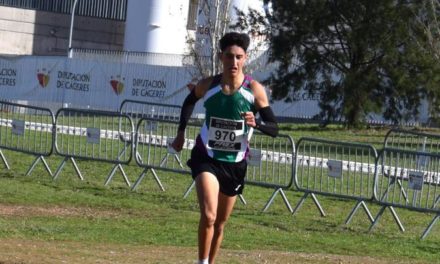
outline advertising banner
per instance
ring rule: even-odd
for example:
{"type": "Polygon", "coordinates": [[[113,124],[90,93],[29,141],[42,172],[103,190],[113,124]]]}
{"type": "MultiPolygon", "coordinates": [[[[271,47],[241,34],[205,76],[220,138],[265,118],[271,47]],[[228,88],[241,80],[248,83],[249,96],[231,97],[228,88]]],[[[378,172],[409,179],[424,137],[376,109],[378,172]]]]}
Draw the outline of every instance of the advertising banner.
{"type": "Polygon", "coordinates": [[[185,86],[192,80],[188,68],[178,67],[136,64],[111,63],[97,62],[90,60],[74,60],[66,58],[59,58],[27,56],[12,58],[0,58],[0,100],[14,100],[40,102],[60,103],[60,105],[72,105],[79,107],[98,109],[117,110],[124,99],[138,100],[149,102],[173,104],[181,104],[189,90],[185,86]]]}

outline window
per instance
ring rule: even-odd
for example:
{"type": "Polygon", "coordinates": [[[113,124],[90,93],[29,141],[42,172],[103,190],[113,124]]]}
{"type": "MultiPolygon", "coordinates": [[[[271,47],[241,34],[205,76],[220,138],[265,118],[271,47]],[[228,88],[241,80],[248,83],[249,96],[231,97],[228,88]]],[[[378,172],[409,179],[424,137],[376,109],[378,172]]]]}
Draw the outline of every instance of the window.
{"type": "MultiPolygon", "coordinates": [[[[97,17],[107,19],[120,20],[125,21],[126,17],[127,4],[127,0],[78,0],[75,14],[83,16],[97,17]]],[[[0,5],[28,9],[68,14],[70,15],[74,0],[0,0],[0,5]]]]}

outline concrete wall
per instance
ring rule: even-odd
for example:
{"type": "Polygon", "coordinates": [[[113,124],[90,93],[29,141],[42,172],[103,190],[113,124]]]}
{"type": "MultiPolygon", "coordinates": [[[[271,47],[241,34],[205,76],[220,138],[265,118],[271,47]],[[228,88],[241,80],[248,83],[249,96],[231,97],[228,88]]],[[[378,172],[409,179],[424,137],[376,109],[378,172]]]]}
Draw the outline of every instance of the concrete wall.
{"type": "MultiPolygon", "coordinates": [[[[49,12],[30,10],[0,6],[0,54],[37,55],[61,55],[63,56],[67,54],[71,16],[67,14],[61,14],[49,12]]],[[[78,16],[75,16],[72,47],[77,48],[105,49],[114,50],[123,50],[125,22],[78,16]]]]}

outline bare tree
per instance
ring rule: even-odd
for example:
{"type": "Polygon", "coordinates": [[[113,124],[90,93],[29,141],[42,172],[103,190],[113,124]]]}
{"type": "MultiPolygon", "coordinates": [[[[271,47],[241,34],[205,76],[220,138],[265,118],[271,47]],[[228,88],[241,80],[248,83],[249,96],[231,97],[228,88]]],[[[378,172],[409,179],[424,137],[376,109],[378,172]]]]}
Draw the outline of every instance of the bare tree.
{"type": "Polygon", "coordinates": [[[189,64],[194,65],[196,70],[193,74],[196,80],[197,79],[220,73],[222,71],[218,56],[220,52],[218,44],[221,37],[229,30],[238,30],[248,33],[252,40],[252,44],[248,51],[249,62],[245,69],[250,74],[267,66],[267,41],[262,29],[256,30],[248,25],[243,17],[247,16],[253,19],[262,19],[266,20],[266,26],[268,22],[263,14],[256,9],[252,8],[248,10],[240,10],[232,6],[232,0],[200,0],[199,7],[198,22],[198,26],[195,34],[188,33],[187,41],[189,49],[189,53],[187,57],[189,64]],[[232,13],[237,14],[237,21],[231,21],[231,8],[233,8],[232,13]]]}
{"type": "Polygon", "coordinates": [[[203,0],[199,3],[198,18],[198,25],[195,34],[188,33],[187,41],[189,48],[189,54],[187,59],[195,66],[197,78],[202,78],[221,72],[221,66],[218,62],[218,55],[220,51],[218,45],[220,39],[228,29],[230,21],[229,14],[229,9],[231,4],[231,0],[203,0]]]}

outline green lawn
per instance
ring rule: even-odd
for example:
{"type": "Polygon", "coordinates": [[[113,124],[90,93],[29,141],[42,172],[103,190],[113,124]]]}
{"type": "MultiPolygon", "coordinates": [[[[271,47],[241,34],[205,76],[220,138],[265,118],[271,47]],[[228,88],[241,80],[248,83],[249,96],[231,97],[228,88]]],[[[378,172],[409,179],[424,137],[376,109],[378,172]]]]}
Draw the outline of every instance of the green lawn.
{"type": "MultiPolygon", "coordinates": [[[[3,150],[12,170],[1,169],[0,178],[0,204],[4,206],[17,206],[64,209],[73,213],[47,214],[33,213],[0,215],[0,239],[22,239],[52,241],[68,241],[94,243],[105,241],[109,243],[136,245],[169,245],[183,247],[195,247],[198,218],[198,208],[194,191],[185,199],[181,198],[191,181],[190,176],[161,171],[157,171],[166,191],[161,191],[149,172],[136,191],[130,191],[118,171],[109,186],[104,186],[105,179],[112,168],[112,164],[77,160],[85,181],[78,180],[71,163],[67,163],[57,180],[53,181],[40,163],[30,176],[23,176],[35,157],[3,150]]],[[[261,211],[274,190],[248,185],[243,193],[248,205],[238,202],[227,228],[223,247],[230,249],[256,250],[260,249],[312,253],[356,255],[422,263],[440,262],[440,227],[438,222],[425,240],[419,240],[420,235],[435,215],[396,209],[405,227],[405,232],[400,231],[387,210],[376,228],[368,232],[370,224],[364,212],[360,209],[348,226],[343,223],[356,202],[316,195],[328,216],[321,217],[311,198],[307,198],[304,204],[293,217],[289,212],[279,195],[266,213],[261,211]]],[[[345,130],[336,126],[324,129],[313,126],[292,126],[282,125],[283,133],[288,134],[296,141],[303,136],[367,143],[380,148],[387,129],[345,130]]],[[[135,181],[142,170],[133,163],[124,168],[131,182],[135,181]]],[[[287,189],[286,196],[294,207],[304,193],[287,189]]],[[[53,172],[61,161],[61,157],[49,157],[48,162],[53,172]]],[[[367,203],[374,216],[380,210],[378,205],[367,203]]]]}

